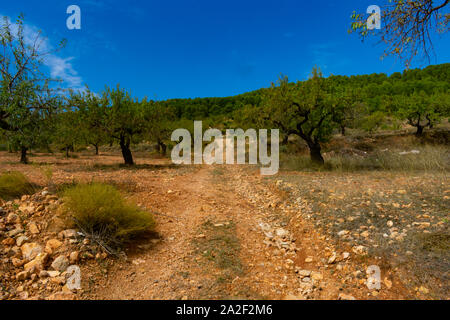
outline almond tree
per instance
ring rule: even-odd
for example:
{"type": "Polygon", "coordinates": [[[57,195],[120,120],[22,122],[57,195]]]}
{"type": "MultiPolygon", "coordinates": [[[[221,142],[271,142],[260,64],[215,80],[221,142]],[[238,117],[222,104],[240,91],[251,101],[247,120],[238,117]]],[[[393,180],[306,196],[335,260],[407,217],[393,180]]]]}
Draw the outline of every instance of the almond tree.
{"type": "Polygon", "coordinates": [[[379,30],[376,29],[368,30],[367,21],[372,14],[362,14],[354,12],[351,17],[352,21],[349,32],[357,32],[363,40],[369,36],[376,36],[386,47],[384,56],[396,56],[405,62],[406,67],[409,68],[413,59],[420,53],[430,61],[430,56],[433,51],[432,35],[437,33],[440,34],[448,32],[449,29],[448,24],[450,20],[450,13],[445,11],[448,7],[450,0],[443,0],[439,1],[429,0],[389,0],[385,5],[381,6],[381,25],[379,30]]]}
{"type": "Polygon", "coordinates": [[[311,160],[315,163],[321,165],[325,164],[321,152],[321,143],[327,141],[336,125],[335,119],[338,119],[337,113],[341,111],[339,106],[331,93],[329,83],[318,69],[314,67],[310,79],[306,81],[295,83],[289,83],[287,77],[282,77],[278,80],[277,84],[273,84],[266,96],[262,112],[267,123],[273,124],[287,135],[294,134],[300,137],[307,143],[310,153],[311,160]]]}
{"type": "Polygon", "coordinates": [[[109,105],[105,110],[106,112],[106,132],[113,138],[119,142],[123,158],[126,165],[133,165],[134,162],[130,146],[133,141],[133,138],[138,138],[142,132],[145,124],[143,114],[142,104],[136,99],[132,99],[129,93],[117,85],[116,89],[107,88],[107,93],[109,105]]]}
{"type": "Polygon", "coordinates": [[[96,134],[102,131],[106,137],[113,139],[119,143],[124,161],[125,165],[135,165],[130,147],[132,142],[136,142],[139,138],[145,127],[144,111],[143,104],[137,100],[132,98],[129,92],[121,88],[118,84],[115,89],[107,88],[98,96],[89,91],[78,93],[72,92],[69,102],[71,106],[80,110],[80,115],[87,126],[88,134],[96,134]]]}
{"type": "Polygon", "coordinates": [[[142,101],[143,107],[145,126],[144,135],[147,136],[154,141],[156,141],[159,151],[161,155],[165,155],[167,150],[167,141],[170,141],[171,132],[176,129],[174,121],[175,121],[175,114],[173,109],[163,103],[159,102],[152,101],[148,101],[145,99],[142,101]]]}
{"type": "Polygon", "coordinates": [[[65,152],[66,158],[69,158],[69,152],[74,151],[76,145],[80,145],[83,141],[83,132],[81,120],[79,114],[76,110],[67,109],[63,112],[59,113],[55,119],[54,123],[55,131],[53,141],[57,146],[61,150],[65,152]]]}
{"type": "Polygon", "coordinates": [[[41,70],[45,56],[62,48],[64,42],[55,50],[46,52],[42,46],[44,39],[40,31],[33,34],[25,34],[24,28],[23,17],[19,17],[14,25],[5,16],[0,28],[0,128],[6,131],[9,138],[21,151],[21,162],[27,163],[27,151],[39,142],[39,138],[48,127],[48,120],[51,115],[56,112],[59,106],[56,91],[50,89],[49,83],[51,80],[41,70]]]}
{"type": "Polygon", "coordinates": [[[99,155],[99,147],[103,144],[110,142],[108,133],[106,127],[106,109],[108,105],[108,98],[105,92],[100,96],[92,93],[87,86],[84,95],[76,95],[72,92],[69,101],[70,106],[74,105],[77,109],[78,121],[79,125],[77,129],[80,131],[81,139],[85,144],[94,146],[95,150],[95,155],[99,155]]]}
{"type": "Polygon", "coordinates": [[[448,95],[442,94],[435,94],[429,97],[425,92],[422,91],[416,92],[409,96],[400,96],[395,98],[399,107],[397,113],[401,119],[406,119],[409,125],[417,128],[416,132],[416,136],[422,136],[424,129],[428,127],[431,128],[440,121],[441,117],[449,115],[447,102],[448,100],[448,95]]]}

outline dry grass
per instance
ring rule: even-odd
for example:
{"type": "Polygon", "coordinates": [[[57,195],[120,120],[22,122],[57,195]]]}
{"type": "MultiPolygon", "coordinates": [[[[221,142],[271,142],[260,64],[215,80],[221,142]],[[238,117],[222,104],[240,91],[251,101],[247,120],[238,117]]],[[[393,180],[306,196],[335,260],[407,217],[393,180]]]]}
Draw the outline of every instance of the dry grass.
{"type": "MultiPolygon", "coordinates": [[[[230,294],[227,288],[235,278],[244,274],[244,270],[242,262],[240,259],[240,243],[236,233],[236,227],[233,221],[219,221],[214,217],[209,217],[199,228],[198,233],[205,236],[194,238],[192,244],[197,255],[204,257],[199,262],[204,270],[211,270],[211,266],[218,271],[209,273],[215,275],[209,281],[205,281],[204,286],[199,293],[201,299],[234,299],[238,297],[230,294]]],[[[247,288],[240,288],[238,298],[243,298],[247,299],[256,295],[247,288]]]]}
{"type": "Polygon", "coordinates": [[[450,169],[450,153],[448,148],[440,146],[421,146],[408,151],[410,153],[403,153],[406,151],[395,150],[377,151],[366,157],[349,157],[337,156],[329,160],[329,165],[332,170],[343,171],[368,170],[401,171],[439,171],[443,172],[450,169]]]}
{"type": "Polygon", "coordinates": [[[285,154],[281,155],[281,167],[283,170],[304,171],[334,171],[343,172],[366,171],[397,171],[410,172],[414,171],[439,172],[444,172],[450,170],[450,152],[448,147],[427,145],[413,148],[407,151],[399,150],[379,150],[370,152],[352,149],[343,149],[341,153],[331,152],[325,155],[325,166],[321,167],[313,164],[310,160],[308,155],[302,154],[285,154]]]}
{"type": "Polygon", "coordinates": [[[200,230],[201,234],[205,234],[205,238],[198,238],[194,239],[194,245],[198,253],[199,253],[208,260],[213,262],[218,268],[226,270],[230,272],[238,274],[242,273],[242,265],[239,258],[240,244],[235,232],[235,227],[233,222],[227,222],[221,223],[208,220],[203,223],[200,230]]]}
{"type": "Polygon", "coordinates": [[[155,223],[151,214],[141,210],[136,206],[125,202],[119,191],[114,187],[109,185],[97,183],[91,184],[81,184],[68,189],[64,193],[64,207],[68,216],[74,220],[79,227],[93,237],[99,238],[103,242],[108,245],[117,246],[152,230],[155,223]]]}
{"type": "Polygon", "coordinates": [[[450,235],[448,221],[448,212],[450,212],[450,199],[449,180],[447,172],[369,172],[331,172],[292,174],[287,173],[281,177],[290,185],[286,190],[301,209],[305,217],[312,220],[316,226],[344,248],[360,245],[366,246],[371,257],[380,257],[394,268],[399,267],[404,270],[403,283],[413,291],[417,287],[424,286],[430,290],[430,296],[436,298],[448,298],[450,261],[450,235]],[[344,237],[338,233],[344,230],[348,232],[344,237]]]}
{"type": "Polygon", "coordinates": [[[6,200],[20,197],[25,194],[30,194],[34,192],[34,187],[22,173],[15,171],[11,172],[3,173],[0,177],[0,198],[6,200]]]}

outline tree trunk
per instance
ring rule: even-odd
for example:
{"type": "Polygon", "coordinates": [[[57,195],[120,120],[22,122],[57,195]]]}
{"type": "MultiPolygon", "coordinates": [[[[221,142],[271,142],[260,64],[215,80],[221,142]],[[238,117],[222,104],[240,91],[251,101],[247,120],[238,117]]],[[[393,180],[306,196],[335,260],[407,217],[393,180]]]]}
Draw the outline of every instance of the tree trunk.
{"type": "Polygon", "coordinates": [[[282,140],[281,145],[286,145],[288,144],[288,140],[289,136],[287,133],[286,135],[284,135],[282,140]]]}
{"type": "Polygon", "coordinates": [[[120,145],[124,161],[126,165],[134,165],[134,163],[132,155],[130,148],[130,143],[129,141],[125,141],[125,138],[121,138],[120,141],[120,145]]]}
{"type": "Polygon", "coordinates": [[[310,152],[310,157],[312,162],[319,165],[324,165],[324,160],[321,154],[321,147],[319,143],[309,142],[308,141],[308,145],[310,152]]]}
{"type": "Polygon", "coordinates": [[[20,162],[24,164],[28,164],[27,152],[27,148],[25,147],[21,147],[21,155],[20,162]]]}
{"type": "Polygon", "coordinates": [[[422,136],[424,127],[425,126],[417,125],[417,130],[415,134],[417,135],[415,136],[422,136]]]}
{"type": "Polygon", "coordinates": [[[51,153],[49,154],[53,153],[53,152],[49,144],[46,144],[45,148],[46,148],[47,153],[51,153]]]}
{"type": "Polygon", "coordinates": [[[69,146],[66,146],[65,150],[65,154],[66,158],[69,158],[69,146]]]}
{"type": "Polygon", "coordinates": [[[297,134],[307,143],[310,153],[310,158],[313,163],[322,166],[324,165],[324,160],[321,154],[321,147],[320,142],[315,139],[310,135],[306,135],[303,131],[300,124],[299,126],[298,124],[298,130],[297,134]]]}
{"type": "Polygon", "coordinates": [[[93,144],[93,145],[95,148],[95,155],[99,155],[99,145],[97,144],[93,144]]]}
{"type": "Polygon", "coordinates": [[[161,155],[165,155],[166,153],[167,148],[166,143],[165,145],[162,141],[158,141],[159,151],[161,155]]]}
{"type": "Polygon", "coordinates": [[[345,136],[346,130],[345,126],[341,126],[341,132],[342,136],[345,136]]]}

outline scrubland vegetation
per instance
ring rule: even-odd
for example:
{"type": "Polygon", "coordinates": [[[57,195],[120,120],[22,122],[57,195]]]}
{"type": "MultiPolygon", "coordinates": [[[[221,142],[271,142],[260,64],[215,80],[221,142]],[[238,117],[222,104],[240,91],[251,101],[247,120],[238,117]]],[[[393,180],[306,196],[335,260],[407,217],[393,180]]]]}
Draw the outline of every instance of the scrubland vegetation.
{"type": "Polygon", "coordinates": [[[19,172],[7,172],[0,175],[0,199],[7,199],[16,198],[21,196],[25,194],[31,194],[34,190],[33,186],[23,174],[19,172]]]}
{"type": "Polygon", "coordinates": [[[127,203],[117,189],[110,185],[94,183],[87,185],[77,185],[69,189],[64,192],[64,207],[68,219],[92,238],[99,240],[103,244],[117,247],[130,240],[151,231],[154,226],[154,220],[150,213],[145,212],[134,205],[127,203]]]}
{"type": "MultiPolygon", "coordinates": [[[[325,152],[324,157],[326,161],[324,166],[318,166],[313,163],[303,149],[297,145],[291,148],[291,152],[286,152],[282,154],[280,162],[283,169],[287,170],[314,171],[333,171],[344,172],[367,171],[420,172],[447,172],[450,168],[450,155],[448,146],[440,144],[427,144],[421,145],[419,141],[411,141],[401,146],[394,145],[389,148],[384,148],[384,145],[371,144],[370,150],[366,149],[367,145],[359,145],[357,142],[350,146],[339,148],[333,144],[339,144],[341,139],[330,140],[327,146],[332,150],[325,152]]],[[[405,140],[393,133],[391,137],[399,141],[405,140]]],[[[370,135],[366,137],[370,140],[370,135]]]]}

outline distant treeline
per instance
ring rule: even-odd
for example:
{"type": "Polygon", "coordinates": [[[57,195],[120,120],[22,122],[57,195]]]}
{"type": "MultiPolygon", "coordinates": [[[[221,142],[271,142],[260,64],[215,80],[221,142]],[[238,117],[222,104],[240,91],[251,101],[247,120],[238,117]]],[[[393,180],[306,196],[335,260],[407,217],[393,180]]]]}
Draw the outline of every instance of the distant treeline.
{"type": "MultiPolygon", "coordinates": [[[[269,87],[231,97],[217,98],[176,99],[162,101],[134,98],[123,88],[108,88],[97,94],[87,89],[81,92],[72,91],[68,94],[53,93],[40,87],[14,92],[17,103],[10,105],[10,113],[3,122],[3,129],[0,133],[7,142],[10,150],[21,150],[21,162],[27,163],[27,150],[38,147],[51,151],[53,147],[65,151],[66,155],[77,147],[93,145],[97,154],[101,145],[119,143],[126,164],[134,164],[130,145],[145,141],[153,141],[163,155],[171,144],[170,137],[173,130],[180,127],[193,131],[193,120],[204,120],[205,128],[214,127],[221,129],[232,128],[279,128],[284,144],[290,134],[296,135],[307,143],[313,161],[319,164],[324,162],[321,152],[321,144],[329,139],[335,131],[345,134],[347,128],[358,128],[372,132],[383,126],[394,127],[406,123],[417,128],[416,134],[420,136],[425,128],[431,128],[444,118],[450,116],[450,64],[441,64],[422,69],[409,70],[389,76],[381,74],[323,77],[319,69],[314,68],[309,79],[305,81],[291,82],[284,76],[269,87]],[[40,108],[34,107],[36,102],[43,103],[40,108]]],[[[7,88],[2,86],[3,97],[12,97],[7,88]]]]}
{"type": "MultiPolygon", "coordinates": [[[[423,69],[416,69],[406,70],[402,73],[396,72],[389,76],[383,73],[378,73],[367,75],[346,76],[334,75],[327,77],[336,85],[356,88],[364,94],[366,103],[370,106],[371,111],[381,110],[385,107],[382,102],[384,96],[410,95],[417,91],[424,91],[426,94],[431,95],[436,92],[447,93],[450,88],[450,63],[435,65],[429,66],[423,69]]],[[[262,102],[265,95],[269,89],[264,88],[230,97],[223,97],[176,99],[171,99],[160,102],[175,111],[177,117],[194,120],[222,115],[229,116],[235,111],[242,108],[247,105],[259,106],[262,102]]]]}

